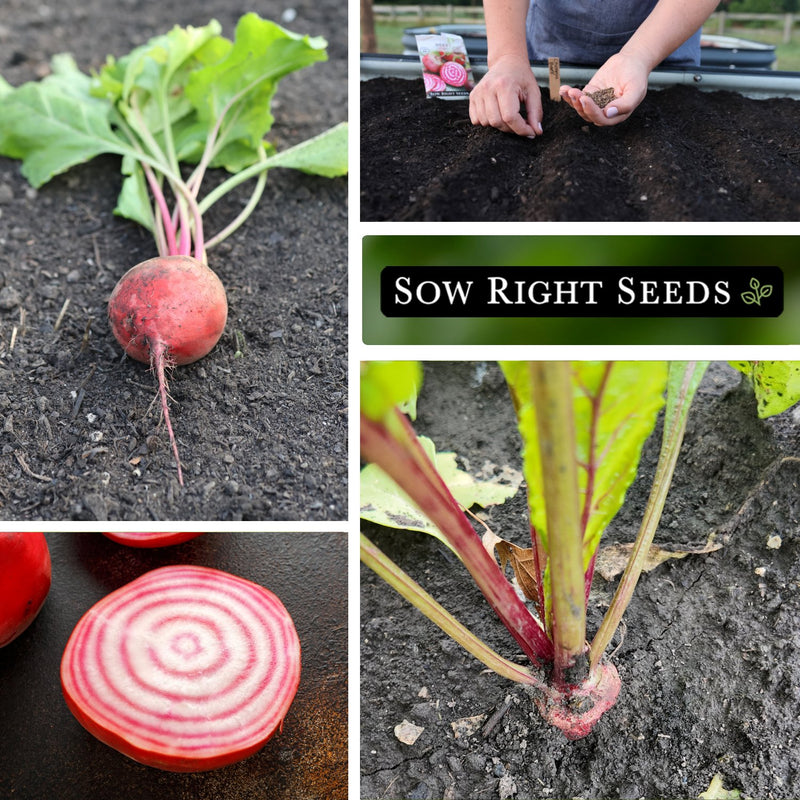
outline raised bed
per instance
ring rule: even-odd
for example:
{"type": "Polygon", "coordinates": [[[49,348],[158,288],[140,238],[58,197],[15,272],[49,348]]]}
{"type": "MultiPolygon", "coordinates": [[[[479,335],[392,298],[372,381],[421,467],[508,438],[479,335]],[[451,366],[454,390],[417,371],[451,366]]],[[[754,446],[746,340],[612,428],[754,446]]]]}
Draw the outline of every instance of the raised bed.
{"type": "MultiPolygon", "coordinates": [[[[467,102],[426,100],[422,79],[386,77],[361,82],[361,216],[363,220],[518,221],[796,221],[800,215],[800,142],[796,133],[800,102],[790,95],[759,99],[726,89],[702,91],[696,86],[731,79],[727,71],[692,74],[681,71],[655,76],[664,81],[662,90],[651,90],[631,118],[618,126],[600,128],[587,124],[567,105],[544,99],[544,135],[533,140],[470,125],[467,102]]],[[[800,91],[800,75],[762,72],[760,80],[753,72],[745,80],[783,95],[800,91]],[[765,83],[765,76],[781,85],[765,83]]]]}
{"type": "MultiPolygon", "coordinates": [[[[736,37],[712,35],[704,35],[701,41],[701,67],[751,68],[768,69],[775,61],[776,57],[775,46],[736,37]]],[[[402,42],[404,53],[416,53],[416,35],[435,32],[455,34],[462,37],[467,50],[471,57],[487,55],[486,26],[478,24],[444,24],[433,26],[426,26],[407,28],[403,31],[402,42]]]]}

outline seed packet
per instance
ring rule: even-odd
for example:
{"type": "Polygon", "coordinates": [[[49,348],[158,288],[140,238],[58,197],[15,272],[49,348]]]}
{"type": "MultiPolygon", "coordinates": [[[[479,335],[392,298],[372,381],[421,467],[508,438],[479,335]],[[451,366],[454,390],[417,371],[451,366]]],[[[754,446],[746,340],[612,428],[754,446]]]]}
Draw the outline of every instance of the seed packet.
{"type": "Polygon", "coordinates": [[[427,97],[450,99],[467,97],[474,84],[469,60],[463,38],[454,34],[442,33],[438,34],[416,34],[417,46],[420,58],[427,97]]]}

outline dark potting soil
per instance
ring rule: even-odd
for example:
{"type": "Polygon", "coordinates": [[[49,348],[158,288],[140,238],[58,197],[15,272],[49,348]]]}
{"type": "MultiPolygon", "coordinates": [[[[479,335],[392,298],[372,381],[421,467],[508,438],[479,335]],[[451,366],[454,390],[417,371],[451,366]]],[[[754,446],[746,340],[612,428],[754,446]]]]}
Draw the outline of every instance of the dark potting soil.
{"type": "MultiPolygon", "coordinates": [[[[791,410],[767,422],[756,419],[754,398],[728,365],[718,364],[707,375],[691,410],[685,441],[656,541],[662,548],[702,547],[714,531],[721,550],[670,561],[642,576],[611,650],[623,684],[619,699],[585,739],[570,742],[543,721],[523,688],[485,669],[366,568],[362,568],[361,615],[361,796],[366,799],[531,800],[535,798],[670,798],[696,798],[720,772],[725,787],[762,800],[800,798],[800,462],[797,433],[800,413],[791,410]],[[405,719],[425,729],[413,745],[401,744],[393,729],[405,719]],[[452,724],[460,720],[474,725],[472,732],[457,733],[452,724]],[[782,537],[778,549],[766,546],[773,535],[782,537]]],[[[417,430],[432,437],[440,450],[455,450],[464,469],[521,468],[513,413],[501,374],[495,365],[480,363],[428,363],[418,409],[417,430]]],[[[365,526],[366,534],[480,637],[506,657],[524,659],[454,556],[430,536],[365,526]]],[[[640,521],[658,451],[660,430],[647,443],[639,475],[603,542],[632,541],[640,521]]],[[[527,533],[525,487],[511,501],[482,513],[490,529],[524,547],[527,533]]],[[[595,575],[589,607],[588,633],[594,633],[617,584],[595,575]]]]}
{"type": "MultiPolygon", "coordinates": [[[[129,267],[156,254],[151,234],[131,222],[112,215],[121,181],[118,158],[102,157],[59,176],[35,192],[26,184],[17,161],[0,159],[0,470],[0,519],[151,520],[345,519],[346,515],[347,437],[347,334],[346,179],[325,179],[290,170],[273,170],[256,211],[243,227],[210,253],[210,263],[228,292],[229,318],[223,338],[210,355],[171,374],[172,418],[184,467],[185,487],[181,491],[159,406],[153,403],[157,387],[147,366],[123,358],[106,320],[106,301],[116,282],[129,267]],[[57,331],[54,324],[66,300],[70,304],[57,331]]],[[[69,50],[83,70],[99,69],[108,53],[120,56],[176,24],[201,26],[216,18],[230,39],[245,7],[209,0],[188,4],[169,0],[121,0],[112,8],[99,0],[73,0],[47,5],[7,0],[0,24],[0,72],[14,87],[46,74],[51,55],[69,50]]],[[[273,103],[275,123],[269,137],[280,150],[317,134],[346,118],[346,6],[333,0],[293,5],[297,16],[285,27],[329,39],[329,59],[282,80],[273,103]]],[[[207,228],[216,231],[239,213],[252,187],[248,185],[213,208],[207,228]]],[[[280,22],[287,5],[268,1],[257,8],[261,16],[280,22]]]]}
{"type": "Polygon", "coordinates": [[[800,101],[783,98],[756,100],[728,91],[705,92],[693,87],[677,86],[649,93],[631,118],[618,126],[602,128],[584,122],[566,103],[544,100],[544,135],[532,140],[470,125],[467,101],[427,100],[421,80],[378,78],[361,83],[361,220],[499,221],[796,221],[800,216],[800,101]]]}

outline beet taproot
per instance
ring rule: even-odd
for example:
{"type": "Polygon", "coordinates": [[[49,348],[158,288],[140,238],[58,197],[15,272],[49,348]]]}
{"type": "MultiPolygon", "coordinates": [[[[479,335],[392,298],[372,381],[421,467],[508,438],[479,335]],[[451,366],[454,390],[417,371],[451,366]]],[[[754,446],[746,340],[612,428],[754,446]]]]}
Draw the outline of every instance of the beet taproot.
{"type": "Polygon", "coordinates": [[[136,265],[125,273],[113,290],[108,303],[108,316],[112,332],[127,355],[141,362],[150,364],[157,377],[162,410],[177,466],[179,482],[183,485],[181,464],[169,414],[166,370],[172,366],[189,364],[208,354],[220,339],[227,320],[227,297],[222,283],[213,271],[195,258],[183,255],[170,255],[153,258],[136,265]]]}

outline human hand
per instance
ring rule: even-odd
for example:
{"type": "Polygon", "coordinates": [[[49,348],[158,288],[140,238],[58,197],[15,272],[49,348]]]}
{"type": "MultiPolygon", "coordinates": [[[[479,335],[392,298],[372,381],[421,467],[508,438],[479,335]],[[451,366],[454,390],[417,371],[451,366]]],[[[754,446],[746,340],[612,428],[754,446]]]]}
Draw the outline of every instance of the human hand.
{"type": "Polygon", "coordinates": [[[491,126],[508,133],[512,132],[521,136],[532,138],[543,133],[541,93],[527,58],[505,57],[497,60],[470,93],[470,119],[474,125],[491,126]],[[526,115],[522,115],[520,107],[524,102],[526,115]]]}
{"type": "Polygon", "coordinates": [[[609,58],[595,74],[583,90],[565,85],[560,86],[560,96],[566,102],[585,120],[599,126],[615,125],[626,120],[630,116],[646,95],[649,70],[641,60],[621,52],[609,58]],[[601,109],[587,94],[612,86],[615,91],[615,98],[601,109]]]}

